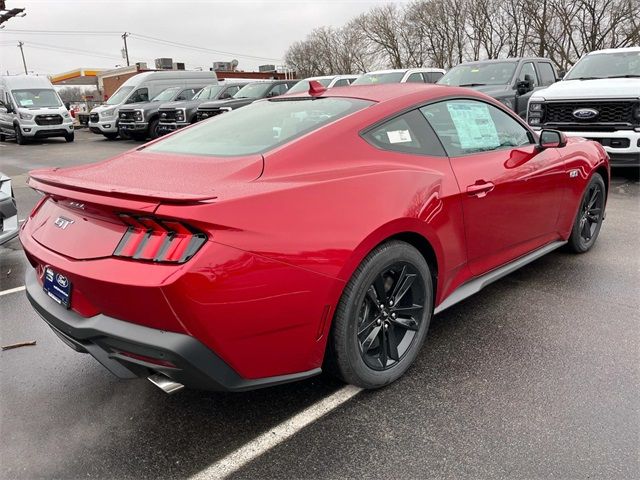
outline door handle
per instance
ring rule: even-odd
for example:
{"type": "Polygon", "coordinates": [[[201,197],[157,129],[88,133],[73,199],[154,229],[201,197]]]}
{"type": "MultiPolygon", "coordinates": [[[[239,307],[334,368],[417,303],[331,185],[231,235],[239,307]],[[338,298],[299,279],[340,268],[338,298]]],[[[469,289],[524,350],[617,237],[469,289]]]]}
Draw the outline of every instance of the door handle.
{"type": "Polygon", "coordinates": [[[467,191],[468,195],[477,196],[478,198],[482,198],[486,196],[490,192],[494,189],[495,185],[491,182],[478,181],[476,184],[467,187],[467,191]]]}

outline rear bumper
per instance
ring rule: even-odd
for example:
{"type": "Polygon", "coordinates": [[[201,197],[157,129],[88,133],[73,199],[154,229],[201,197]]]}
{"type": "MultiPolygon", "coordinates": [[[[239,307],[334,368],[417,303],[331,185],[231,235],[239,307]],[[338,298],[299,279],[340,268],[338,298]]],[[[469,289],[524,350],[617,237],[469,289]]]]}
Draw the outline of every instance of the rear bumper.
{"type": "Polygon", "coordinates": [[[188,335],[155,329],[126,322],[101,314],[85,318],[52,301],[43,290],[37,279],[35,270],[30,269],[25,277],[26,294],[34,309],[62,340],[76,351],[90,354],[111,372],[121,378],[146,377],[158,372],[190,388],[219,391],[246,391],[301,380],[320,373],[320,368],[298,373],[250,380],[243,378],[217,355],[198,340],[188,335]]]}

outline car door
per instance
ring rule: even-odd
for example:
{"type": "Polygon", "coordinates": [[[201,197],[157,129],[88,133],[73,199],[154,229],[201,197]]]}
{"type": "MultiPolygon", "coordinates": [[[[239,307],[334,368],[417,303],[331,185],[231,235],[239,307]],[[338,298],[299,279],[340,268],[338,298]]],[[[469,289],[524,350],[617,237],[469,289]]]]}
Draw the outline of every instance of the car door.
{"type": "Polygon", "coordinates": [[[520,122],[498,107],[477,99],[452,99],[423,106],[421,110],[439,137],[448,155],[459,186],[462,200],[469,267],[475,276],[485,273],[557,238],[557,221],[559,212],[564,168],[561,156],[556,149],[538,150],[533,133],[520,122]]]}

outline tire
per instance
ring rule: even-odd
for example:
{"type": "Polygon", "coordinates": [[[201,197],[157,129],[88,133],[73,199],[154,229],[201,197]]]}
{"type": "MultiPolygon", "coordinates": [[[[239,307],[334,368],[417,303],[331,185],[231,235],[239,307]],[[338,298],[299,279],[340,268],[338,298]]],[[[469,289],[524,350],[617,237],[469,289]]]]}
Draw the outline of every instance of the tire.
{"type": "Polygon", "coordinates": [[[116,132],[108,132],[102,134],[109,140],[113,140],[117,139],[119,134],[116,132]]]}
{"type": "Polygon", "coordinates": [[[3,134],[0,134],[0,142],[5,142],[6,138],[5,134],[1,133],[3,134]]]}
{"type": "Polygon", "coordinates": [[[74,140],[75,136],[74,133],[68,133],[70,134],[66,134],[65,137],[66,142],[70,143],[75,141],[74,140]]]}
{"type": "Polygon", "coordinates": [[[399,241],[390,241],[377,247],[364,259],[346,286],[336,311],[329,341],[327,356],[327,368],[345,382],[367,389],[379,388],[389,384],[405,373],[415,359],[425,339],[433,309],[433,289],[431,272],[427,262],[417,249],[407,243],[399,241]]]}
{"type": "Polygon", "coordinates": [[[567,245],[570,250],[576,253],[584,253],[591,249],[596,241],[603,222],[605,203],[605,195],[606,189],[604,181],[600,174],[594,173],[587,185],[581,201],[567,245]]]}
{"type": "Polygon", "coordinates": [[[19,145],[25,145],[27,142],[27,140],[22,133],[20,128],[17,124],[14,127],[16,142],[19,145]]]}
{"type": "Polygon", "coordinates": [[[158,127],[159,123],[159,119],[153,119],[149,124],[149,128],[148,132],[149,136],[151,139],[155,139],[159,137],[158,127]]]}

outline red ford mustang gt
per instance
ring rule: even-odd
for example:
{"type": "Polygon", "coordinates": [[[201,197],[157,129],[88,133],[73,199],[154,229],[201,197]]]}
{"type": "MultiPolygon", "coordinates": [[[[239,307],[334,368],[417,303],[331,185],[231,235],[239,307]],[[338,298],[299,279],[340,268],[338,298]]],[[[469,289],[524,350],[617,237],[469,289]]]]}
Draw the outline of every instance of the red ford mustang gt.
{"type": "Polygon", "coordinates": [[[591,249],[602,225],[609,181],[608,156],[599,144],[548,130],[537,136],[513,113],[489,97],[467,89],[407,84],[310,90],[311,95],[284,96],[254,103],[102,162],[73,168],[32,171],[29,184],[44,195],[21,230],[20,237],[33,268],[26,276],[27,298],[59,337],[77,351],[88,352],[113,373],[124,378],[146,376],[167,391],[187,387],[217,390],[247,390],[310,377],[327,367],[345,381],[366,388],[383,387],[404,373],[418,354],[433,315],[476,292],[489,283],[565,244],[577,253],[591,249]]]}

